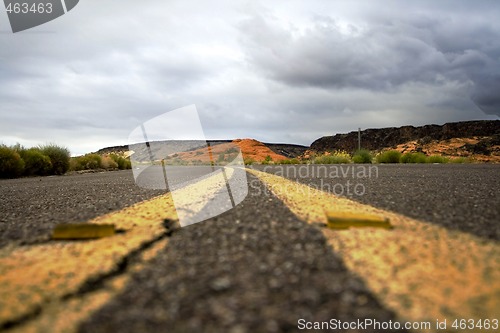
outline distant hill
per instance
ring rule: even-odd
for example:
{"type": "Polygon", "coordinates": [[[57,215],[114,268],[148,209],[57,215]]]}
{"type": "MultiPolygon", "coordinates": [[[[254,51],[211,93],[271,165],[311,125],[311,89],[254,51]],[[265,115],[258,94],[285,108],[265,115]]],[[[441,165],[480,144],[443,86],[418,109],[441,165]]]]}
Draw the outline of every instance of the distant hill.
{"type": "MultiPolygon", "coordinates": [[[[380,151],[390,149],[394,149],[404,152],[420,151],[428,155],[435,154],[441,155],[474,157],[479,161],[491,161],[500,162],[500,120],[469,121],[449,123],[442,125],[427,125],[418,127],[408,126],[373,129],[368,129],[361,131],[361,147],[373,151],[380,151]]],[[[335,150],[344,150],[351,153],[358,148],[358,132],[354,131],[349,133],[323,137],[316,140],[311,144],[310,151],[316,153],[335,150]]]]}
{"type": "MultiPolygon", "coordinates": [[[[425,141],[436,140],[444,140],[456,138],[466,138],[491,136],[500,134],[500,120],[493,121],[467,121],[463,122],[447,123],[443,125],[427,125],[418,127],[410,126],[394,127],[375,129],[368,129],[361,131],[361,136],[362,148],[370,150],[379,150],[389,147],[393,147],[414,140],[421,140],[425,141]]],[[[345,150],[349,152],[356,150],[358,145],[358,132],[354,131],[346,134],[337,134],[333,136],[326,136],[316,140],[312,143],[310,149],[318,151],[322,151],[338,149],[345,150]]]]}
{"type": "MultiPolygon", "coordinates": [[[[375,152],[393,149],[403,152],[422,152],[428,155],[435,155],[471,157],[478,161],[500,163],[500,120],[483,120],[448,123],[442,125],[408,126],[373,129],[368,129],[361,131],[361,144],[362,148],[375,152]]],[[[261,161],[268,155],[276,161],[286,158],[307,158],[311,155],[336,150],[342,150],[352,153],[358,148],[358,131],[348,133],[322,137],[314,141],[310,147],[292,144],[280,143],[263,143],[252,139],[220,140],[212,140],[208,141],[214,152],[228,150],[230,145],[236,143],[242,151],[245,157],[250,158],[256,161],[261,161]]],[[[159,156],[167,156],[176,152],[190,152],[183,156],[191,161],[196,155],[196,160],[205,158],[201,151],[195,151],[205,145],[205,141],[185,140],[167,144],[161,141],[150,143],[151,152],[159,156]]],[[[132,152],[128,145],[103,148],[96,152],[100,154],[117,153],[127,158],[132,152]]],[[[136,152],[144,158],[148,157],[149,152],[139,151],[140,147],[136,152]]]]}
{"type": "MultiPolygon", "coordinates": [[[[268,155],[274,159],[293,158],[302,155],[309,147],[300,145],[279,143],[280,144],[270,143],[262,143],[256,140],[250,139],[238,139],[234,140],[209,140],[207,141],[210,146],[214,148],[219,145],[227,145],[235,141],[246,157],[251,158],[257,161],[260,161],[268,155]]],[[[175,142],[175,147],[173,147],[169,144],[162,143],[161,141],[151,142],[150,146],[154,154],[170,155],[170,153],[182,151],[194,151],[193,147],[202,144],[198,141],[184,140],[175,142]],[[170,148],[175,149],[170,152],[168,151],[170,148]],[[159,153],[160,149],[166,150],[159,153]]],[[[123,145],[121,146],[116,146],[103,148],[95,152],[102,155],[107,154],[114,153],[127,156],[130,154],[129,145],[123,145]]]]}

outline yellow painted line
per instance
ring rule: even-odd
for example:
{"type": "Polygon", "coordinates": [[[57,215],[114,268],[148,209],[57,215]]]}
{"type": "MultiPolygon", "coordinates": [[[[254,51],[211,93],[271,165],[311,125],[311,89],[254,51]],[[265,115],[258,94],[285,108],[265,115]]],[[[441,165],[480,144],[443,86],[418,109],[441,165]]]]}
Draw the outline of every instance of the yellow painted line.
{"type": "MultiPolygon", "coordinates": [[[[36,312],[42,307],[41,323],[60,318],[64,322],[64,317],[57,316],[55,312],[62,309],[64,314],[71,309],[80,309],[73,316],[83,317],[88,316],[87,310],[103,304],[123,286],[100,291],[86,301],[73,299],[61,306],[62,298],[77,292],[87,282],[94,278],[115,271],[118,263],[130,253],[141,248],[145,244],[161,237],[166,231],[163,224],[165,219],[177,220],[177,214],[172,195],[176,198],[175,202],[193,202],[191,209],[201,209],[220,188],[214,185],[219,181],[220,175],[212,176],[173,192],[165,194],[118,211],[92,219],[87,223],[98,224],[114,224],[117,229],[125,231],[113,236],[94,240],[80,241],[52,241],[44,244],[18,247],[8,247],[0,250],[0,327],[36,312]],[[200,200],[200,193],[204,193],[204,199],[200,200]]],[[[228,176],[232,175],[233,171],[227,170],[228,176]]]]}
{"type": "Polygon", "coordinates": [[[327,227],[334,229],[344,229],[366,227],[374,227],[381,228],[392,229],[392,225],[390,223],[388,218],[381,217],[376,215],[369,215],[361,213],[330,211],[325,211],[327,219],[327,227]]]}
{"type": "Polygon", "coordinates": [[[131,252],[140,248],[143,244],[160,236],[165,232],[163,222],[165,218],[176,219],[176,213],[169,193],[107,215],[88,221],[92,223],[112,223],[126,232],[98,240],[73,242],[69,241],[50,242],[40,245],[25,246],[13,249],[8,249],[0,252],[0,324],[19,318],[32,312],[42,305],[59,299],[65,295],[75,292],[87,281],[94,277],[114,271],[118,262],[131,252]]]}
{"type": "Polygon", "coordinates": [[[437,319],[442,320],[447,319],[449,331],[454,319],[498,319],[500,315],[500,245],[495,242],[482,239],[466,233],[450,230],[428,223],[409,218],[405,216],[348,200],[281,177],[254,170],[247,170],[257,177],[300,218],[310,223],[327,224],[326,211],[343,213],[368,214],[388,218],[395,229],[390,230],[377,228],[352,228],[344,230],[321,229],[326,238],[336,253],[340,254],[347,267],[364,280],[367,285],[383,304],[394,311],[401,321],[431,321],[435,332],[435,323],[437,319]]]}
{"type": "Polygon", "coordinates": [[[80,324],[88,318],[122,290],[129,281],[131,277],[131,273],[138,271],[158,253],[162,249],[167,245],[168,239],[163,239],[144,252],[139,259],[129,270],[126,274],[115,277],[106,282],[104,288],[67,300],[55,300],[45,305],[44,310],[40,316],[8,331],[8,333],[38,333],[55,332],[76,333],[80,324]]]}
{"type": "Polygon", "coordinates": [[[87,239],[94,239],[112,236],[116,234],[115,226],[112,224],[99,224],[81,223],[79,224],[59,224],[54,227],[52,235],[52,239],[66,240],[87,239]]]}

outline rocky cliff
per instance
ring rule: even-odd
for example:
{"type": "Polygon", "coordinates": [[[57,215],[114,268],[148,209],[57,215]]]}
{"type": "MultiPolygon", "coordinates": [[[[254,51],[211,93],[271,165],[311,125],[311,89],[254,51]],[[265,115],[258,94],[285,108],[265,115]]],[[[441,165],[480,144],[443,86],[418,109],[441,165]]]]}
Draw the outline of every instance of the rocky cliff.
{"type": "MultiPolygon", "coordinates": [[[[488,137],[498,137],[500,134],[500,120],[485,121],[470,121],[451,123],[447,123],[443,125],[429,125],[418,127],[410,126],[396,127],[377,129],[368,129],[361,131],[361,146],[366,149],[376,151],[386,148],[395,148],[399,145],[412,141],[417,141],[423,144],[433,141],[439,141],[457,138],[488,137]]],[[[358,144],[358,132],[354,131],[346,134],[338,134],[334,136],[328,136],[318,139],[311,144],[311,150],[318,152],[334,150],[344,150],[348,152],[356,151],[358,144]]]]}

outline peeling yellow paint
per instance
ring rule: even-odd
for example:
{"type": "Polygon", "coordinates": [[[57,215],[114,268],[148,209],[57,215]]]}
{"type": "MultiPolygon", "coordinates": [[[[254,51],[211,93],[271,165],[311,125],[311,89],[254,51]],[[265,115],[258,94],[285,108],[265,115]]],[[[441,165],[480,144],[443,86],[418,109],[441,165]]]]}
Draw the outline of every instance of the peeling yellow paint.
{"type": "Polygon", "coordinates": [[[0,252],[0,324],[20,317],[33,311],[44,303],[56,300],[67,294],[77,291],[86,281],[94,277],[115,270],[118,262],[131,252],[140,248],[143,244],[160,236],[165,232],[163,222],[166,217],[175,218],[176,213],[169,193],[130,207],[118,212],[109,214],[95,219],[89,223],[112,223],[126,232],[110,237],[88,241],[68,241],[52,242],[40,245],[25,246],[14,249],[8,249],[0,252]]]}
{"type": "MultiPolygon", "coordinates": [[[[219,188],[214,184],[221,175],[212,176],[180,189],[131,206],[120,211],[101,216],[89,221],[90,224],[113,225],[122,232],[109,237],[92,240],[78,241],[52,241],[44,244],[16,247],[10,246],[0,250],[0,326],[23,317],[43,308],[42,318],[47,316],[49,321],[54,320],[62,324],[72,316],[85,317],[90,308],[98,307],[115,294],[108,291],[99,291],[82,303],[73,299],[60,305],[62,297],[75,293],[87,282],[96,277],[115,271],[119,262],[132,252],[139,249],[145,244],[159,238],[165,233],[164,219],[177,220],[178,216],[174,203],[173,197],[184,202],[189,202],[194,194],[199,200],[199,192],[204,194],[205,200],[195,202],[197,210],[201,208],[219,188]],[[64,313],[77,312],[67,316],[64,313]],[[62,309],[61,314],[55,314],[62,309]]],[[[128,278],[113,278],[115,288],[123,288],[128,278]]],[[[154,256],[155,252],[145,251],[146,260],[154,256]]],[[[143,266],[136,266],[127,273],[139,269],[143,266]]],[[[56,328],[48,331],[58,331],[56,328]]],[[[229,169],[228,174],[233,174],[229,169]]]]}
{"type": "Polygon", "coordinates": [[[306,222],[327,224],[326,210],[342,213],[348,212],[356,214],[372,214],[389,218],[394,227],[391,231],[374,228],[360,228],[344,230],[334,230],[327,228],[321,228],[323,233],[335,251],[340,254],[348,268],[364,280],[367,285],[383,304],[394,311],[402,321],[429,321],[434,324],[437,320],[448,319],[448,330],[454,319],[492,319],[500,316],[500,247],[498,243],[482,239],[466,233],[446,229],[433,224],[420,221],[345,199],[284,178],[254,170],[249,170],[266,184],[271,191],[288,206],[293,213],[306,222]]]}
{"type": "Polygon", "coordinates": [[[10,333],[44,333],[48,332],[71,333],[76,333],[80,324],[104,305],[127,285],[131,277],[131,273],[138,271],[148,262],[155,257],[157,253],[167,245],[169,239],[163,239],[142,253],[140,257],[129,269],[127,273],[113,278],[106,282],[103,288],[93,292],[69,299],[64,301],[56,300],[44,306],[44,310],[42,314],[35,319],[8,331],[10,333]]]}

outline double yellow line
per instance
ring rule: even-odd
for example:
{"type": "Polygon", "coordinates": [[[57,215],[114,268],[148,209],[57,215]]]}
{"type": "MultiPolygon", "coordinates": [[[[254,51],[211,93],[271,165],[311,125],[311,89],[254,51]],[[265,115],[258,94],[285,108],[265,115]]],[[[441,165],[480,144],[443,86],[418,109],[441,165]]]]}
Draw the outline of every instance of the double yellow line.
{"type": "MultiPolygon", "coordinates": [[[[402,322],[448,320],[448,330],[453,319],[497,319],[500,313],[500,246],[496,243],[389,212],[332,195],[281,177],[253,170],[248,170],[256,176],[301,219],[317,225],[327,224],[325,211],[364,213],[388,218],[395,229],[358,228],[343,230],[333,230],[322,227],[322,231],[335,252],[341,255],[347,267],[361,278],[384,305],[394,311],[402,322]]],[[[166,246],[164,219],[177,220],[177,214],[171,194],[166,194],[94,219],[89,223],[106,224],[112,223],[125,232],[108,238],[90,241],[68,242],[62,241],[0,250],[0,326],[13,332],[74,332],[79,324],[123,289],[133,272],[139,270],[161,249],[166,246]],[[133,264],[120,273],[120,265],[135,253],[133,264]],[[102,278],[102,285],[94,289],[87,287],[102,278]]],[[[200,191],[218,191],[210,177],[203,181],[179,190],[175,196],[193,204],[192,209],[197,210],[207,202],[193,200],[200,191]]]]}
{"type": "MultiPolygon", "coordinates": [[[[8,247],[0,250],[0,328],[9,329],[13,332],[74,332],[81,321],[89,317],[92,312],[99,308],[124,287],[133,272],[139,269],[167,244],[165,224],[165,220],[177,221],[178,217],[177,213],[186,214],[178,208],[193,211],[200,211],[220,188],[220,175],[214,175],[175,191],[134,205],[116,212],[104,215],[89,221],[90,224],[114,224],[117,229],[123,231],[111,237],[85,241],[53,241],[43,244],[15,247],[8,247]],[[133,265],[122,272],[120,267],[126,265],[133,255],[133,265]],[[97,283],[102,283],[96,289],[90,285],[97,283]]],[[[227,169],[227,174],[230,178],[234,171],[227,169]]]]}
{"type": "Polygon", "coordinates": [[[345,230],[334,230],[323,227],[322,232],[335,252],[340,254],[348,268],[364,280],[367,285],[383,304],[394,311],[401,321],[414,322],[431,322],[434,332],[436,320],[447,320],[449,330],[454,330],[451,326],[455,319],[491,320],[500,318],[500,247],[498,243],[482,239],[466,233],[450,230],[428,223],[345,199],[281,177],[254,170],[248,170],[255,175],[300,218],[310,223],[327,224],[326,211],[342,213],[369,214],[389,219],[393,229],[368,228],[353,228],[345,230]]]}
{"type": "MultiPolygon", "coordinates": [[[[89,223],[104,224],[112,223],[124,232],[111,237],[88,241],[58,241],[35,245],[23,246],[15,248],[5,248],[0,251],[0,327],[8,328],[12,327],[14,332],[37,332],[66,331],[71,330],[92,311],[100,307],[115,293],[128,277],[120,276],[110,280],[95,293],[91,292],[79,294],[81,290],[102,276],[112,275],[119,270],[119,265],[132,253],[139,250],[146,245],[162,238],[165,233],[164,218],[176,219],[175,209],[169,193],[110,214],[93,219],[89,223]]],[[[139,261],[149,260],[150,252],[143,252],[139,261]]],[[[158,250],[158,244],[154,244],[152,252],[158,250]]],[[[165,241],[158,243],[164,245],[165,241]]]]}

